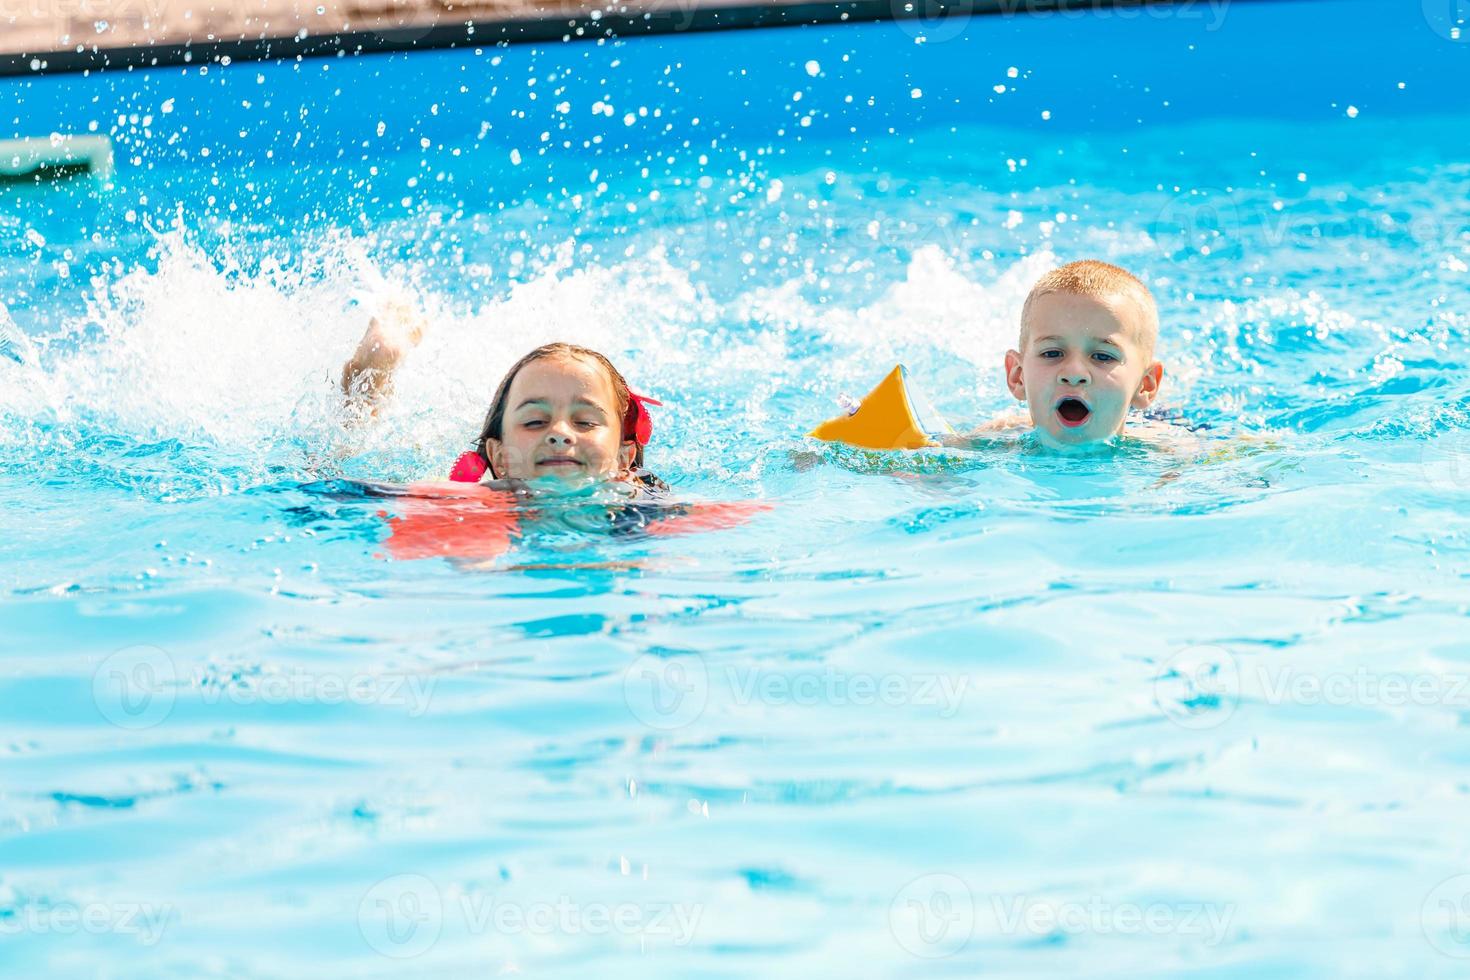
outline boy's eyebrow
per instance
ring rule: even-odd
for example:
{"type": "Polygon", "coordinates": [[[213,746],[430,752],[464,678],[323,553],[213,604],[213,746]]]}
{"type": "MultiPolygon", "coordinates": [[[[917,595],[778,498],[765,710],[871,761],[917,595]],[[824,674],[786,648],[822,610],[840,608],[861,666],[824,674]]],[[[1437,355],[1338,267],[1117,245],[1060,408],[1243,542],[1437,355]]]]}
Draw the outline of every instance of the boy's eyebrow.
{"type": "MultiPolygon", "coordinates": [[[[1059,335],[1049,335],[1044,337],[1036,338],[1034,342],[1039,343],[1050,341],[1064,341],[1068,339],[1059,335]]],[[[1109,337],[1095,338],[1100,342],[1109,344],[1113,346],[1122,346],[1116,341],[1110,338],[1114,335],[1109,335],[1109,337]]]]}

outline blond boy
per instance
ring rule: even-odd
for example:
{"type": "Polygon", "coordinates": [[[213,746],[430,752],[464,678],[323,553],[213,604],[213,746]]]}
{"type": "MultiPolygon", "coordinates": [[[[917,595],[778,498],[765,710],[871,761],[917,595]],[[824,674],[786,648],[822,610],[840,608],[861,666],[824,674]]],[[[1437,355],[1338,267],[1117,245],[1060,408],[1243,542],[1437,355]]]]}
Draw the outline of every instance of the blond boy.
{"type": "Polygon", "coordinates": [[[1056,450],[1075,451],[1102,446],[1123,433],[1130,411],[1146,409],[1157,397],[1164,367],[1153,357],[1160,324],[1156,306],[1147,286],[1122,268],[1094,259],[1072,262],[1044,275],[1033,287],[1023,306],[1018,347],[1005,355],[1006,384],[1014,397],[1026,404],[1030,417],[1012,416],[987,423],[963,443],[996,431],[1030,426],[1041,444],[1056,450]]]}

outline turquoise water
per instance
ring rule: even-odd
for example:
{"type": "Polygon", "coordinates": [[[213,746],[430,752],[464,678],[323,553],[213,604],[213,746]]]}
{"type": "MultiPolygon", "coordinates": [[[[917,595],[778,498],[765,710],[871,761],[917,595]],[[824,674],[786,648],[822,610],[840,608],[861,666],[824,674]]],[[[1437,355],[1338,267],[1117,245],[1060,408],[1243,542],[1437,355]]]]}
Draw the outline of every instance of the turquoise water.
{"type": "MultiPolygon", "coordinates": [[[[0,966],[26,976],[862,975],[1455,976],[1470,954],[1467,587],[1470,564],[1470,168],[1464,161],[1465,112],[1394,112],[1395,89],[1291,118],[1237,112],[1119,127],[1048,126],[1035,105],[1006,120],[923,117],[930,84],[873,67],[911,28],[881,25],[780,34],[793,60],[778,83],[817,101],[843,56],[871,59],[864,90],[917,113],[894,131],[800,124],[801,99],[747,121],[740,140],[654,133],[619,157],[541,156],[466,133],[342,163],[171,159],[167,116],[113,128],[118,140],[154,150],[104,185],[3,190],[0,290],[34,349],[29,365],[0,360],[0,694],[0,966]],[[664,404],[648,463],[686,500],[761,506],[733,527],[681,535],[599,534],[557,507],[492,563],[387,558],[386,499],[361,483],[438,478],[471,437],[504,367],[552,337],[592,344],[664,404]],[[1207,440],[1187,463],[1132,447],[1080,461],[1006,449],[879,456],[814,446],[802,433],[901,360],[939,409],[958,422],[1010,409],[999,366],[1031,280],[1057,263],[1090,255],[1123,264],[1151,284],[1162,310],[1163,407],[1207,440]],[[344,430],[332,384],[376,297],[409,290],[433,321],[376,425],[344,430]]],[[[1026,97],[1029,67],[1011,50],[974,60],[976,84],[1026,97]]],[[[545,74],[525,48],[505,51],[494,76],[508,87],[545,74]]],[[[461,54],[419,54],[451,74],[461,54]]],[[[231,66],[246,88],[263,68],[231,66]]]]}

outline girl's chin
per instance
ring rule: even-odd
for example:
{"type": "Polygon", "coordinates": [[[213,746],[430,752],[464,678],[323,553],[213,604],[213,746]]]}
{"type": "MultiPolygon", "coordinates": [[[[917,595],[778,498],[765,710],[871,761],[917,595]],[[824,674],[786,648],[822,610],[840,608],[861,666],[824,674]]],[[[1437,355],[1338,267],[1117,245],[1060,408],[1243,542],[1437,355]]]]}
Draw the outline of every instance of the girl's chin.
{"type": "Polygon", "coordinates": [[[587,468],[579,464],[540,464],[535,467],[532,474],[529,478],[535,479],[545,477],[550,477],[562,479],[581,479],[588,475],[587,468]]]}
{"type": "Polygon", "coordinates": [[[616,473],[588,472],[583,467],[567,467],[565,468],[541,468],[533,476],[522,478],[529,487],[553,490],[561,493],[602,486],[616,481],[616,473]]]}

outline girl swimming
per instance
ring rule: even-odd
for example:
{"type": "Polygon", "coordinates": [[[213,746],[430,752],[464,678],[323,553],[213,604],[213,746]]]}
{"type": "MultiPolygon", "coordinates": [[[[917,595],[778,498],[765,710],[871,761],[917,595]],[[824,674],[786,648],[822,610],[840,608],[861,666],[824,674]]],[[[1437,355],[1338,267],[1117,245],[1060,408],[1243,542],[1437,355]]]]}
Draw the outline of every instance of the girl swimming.
{"type": "MultiPolygon", "coordinates": [[[[631,391],[622,373],[600,352],[569,343],[550,343],[534,349],[517,361],[500,381],[473,449],[461,455],[451,468],[450,481],[477,484],[488,479],[513,484],[550,479],[573,483],[614,482],[628,484],[643,492],[666,490],[666,485],[643,469],[644,449],[652,436],[652,419],[646,406],[662,404],[631,391]]],[[[393,302],[371,322],[355,353],[344,365],[341,384],[345,397],[370,411],[391,392],[393,371],[422,337],[425,322],[406,305],[393,302]]]]}
{"type": "Polygon", "coordinates": [[[472,451],[461,456],[450,475],[453,481],[478,481],[488,472],[497,479],[530,480],[550,476],[566,479],[607,479],[639,483],[648,488],[663,488],[662,483],[643,470],[644,448],[652,435],[652,420],[646,404],[661,404],[632,391],[622,375],[604,355],[582,346],[554,342],[532,350],[510,368],[497,390],[472,451]]]}

